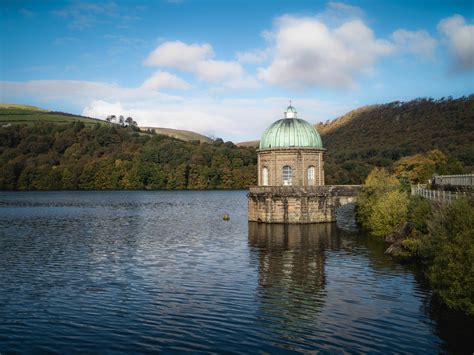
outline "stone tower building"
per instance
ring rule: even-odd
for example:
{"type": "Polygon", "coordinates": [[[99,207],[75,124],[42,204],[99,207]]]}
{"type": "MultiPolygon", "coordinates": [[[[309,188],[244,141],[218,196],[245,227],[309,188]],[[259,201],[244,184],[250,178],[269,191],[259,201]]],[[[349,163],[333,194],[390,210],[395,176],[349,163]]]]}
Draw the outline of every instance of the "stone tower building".
{"type": "Polygon", "coordinates": [[[344,204],[354,202],[360,186],[325,186],[324,175],[324,156],[325,152],[320,135],[314,127],[306,121],[297,118],[297,113],[294,107],[290,105],[285,112],[285,117],[273,123],[263,134],[258,151],[258,186],[250,188],[248,196],[248,218],[251,222],[300,224],[309,223],[331,222],[336,220],[336,208],[344,204]]]}
{"type": "Polygon", "coordinates": [[[323,158],[325,149],[323,148],[321,138],[314,126],[301,119],[297,118],[297,113],[295,108],[290,105],[284,113],[285,117],[273,123],[264,133],[260,141],[259,151],[257,151],[258,159],[258,186],[319,186],[324,185],[324,162],[323,158]]]}

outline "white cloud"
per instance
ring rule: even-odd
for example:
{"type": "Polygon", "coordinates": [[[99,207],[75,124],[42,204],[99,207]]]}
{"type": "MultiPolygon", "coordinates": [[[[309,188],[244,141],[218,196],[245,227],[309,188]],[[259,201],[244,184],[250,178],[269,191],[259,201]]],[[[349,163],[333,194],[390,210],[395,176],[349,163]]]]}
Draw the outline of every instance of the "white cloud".
{"type": "Polygon", "coordinates": [[[161,71],[157,71],[148,79],[142,84],[142,88],[149,90],[157,90],[165,88],[185,90],[189,89],[191,86],[188,82],[170,73],[161,71]]]}
{"type": "MultiPolygon", "coordinates": [[[[83,114],[88,116],[104,118],[111,114],[130,116],[137,120],[140,126],[148,127],[163,127],[189,130],[206,135],[219,137],[236,142],[247,140],[259,139],[264,130],[274,121],[283,117],[283,111],[287,104],[286,98],[276,97],[271,97],[260,99],[221,99],[205,97],[189,98],[181,103],[171,102],[141,101],[109,101],[97,100],[93,101],[83,110],[83,114]]],[[[353,108],[344,104],[333,102],[324,102],[307,98],[297,99],[298,104],[305,110],[298,114],[310,122],[315,123],[336,117],[353,108]]]]}
{"type": "Polygon", "coordinates": [[[261,85],[253,76],[247,75],[248,76],[239,77],[223,82],[222,84],[225,88],[236,89],[256,89],[261,87],[261,85]]]}
{"type": "MultiPolygon", "coordinates": [[[[221,137],[227,140],[239,141],[257,139],[267,126],[277,119],[282,118],[284,109],[287,105],[287,98],[277,97],[242,99],[223,99],[216,96],[209,97],[204,95],[183,97],[169,95],[142,87],[129,88],[110,83],[83,81],[43,80],[45,81],[13,82],[0,82],[1,102],[13,102],[20,96],[24,101],[34,97],[34,103],[43,102],[46,107],[65,103],[76,107],[80,110],[73,112],[104,119],[110,114],[132,116],[141,126],[149,126],[191,130],[199,133],[221,137]]],[[[309,98],[294,98],[296,106],[301,108],[299,116],[313,123],[333,118],[353,108],[346,103],[334,102],[324,102],[309,98]]]]}
{"type": "Polygon", "coordinates": [[[276,29],[271,37],[274,56],[273,61],[268,67],[259,69],[259,77],[269,83],[289,87],[309,87],[316,86],[336,88],[347,88],[353,86],[357,75],[371,70],[379,57],[391,54],[394,50],[393,45],[387,41],[376,39],[371,29],[358,19],[350,20],[335,28],[331,28],[315,17],[302,17],[285,15],[276,20],[276,29]]]}
{"type": "Polygon", "coordinates": [[[168,41],[157,47],[148,57],[144,62],[146,65],[153,66],[160,66],[176,68],[185,71],[193,71],[196,65],[195,64],[213,57],[214,53],[211,44],[191,44],[189,45],[180,41],[168,41]]]}
{"type": "Polygon", "coordinates": [[[433,58],[435,49],[437,45],[437,41],[430,36],[428,32],[423,30],[417,31],[410,31],[403,29],[399,29],[392,34],[392,38],[397,48],[400,52],[411,53],[423,59],[429,59],[433,58]]]}
{"type": "Polygon", "coordinates": [[[243,77],[244,71],[240,64],[236,62],[228,61],[210,60],[206,60],[196,63],[194,71],[200,79],[210,82],[215,83],[227,79],[233,79],[243,77]]]}
{"type": "Polygon", "coordinates": [[[454,15],[454,16],[446,18],[440,21],[438,25],[438,29],[447,41],[450,52],[453,57],[456,68],[460,70],[468,70],[474,68],[474,25],[470,25],[466,24],[464,17],[460,15],[454,15]]]}
{"type": "Polygon", "coordinates": [[[0,82],[0,90],[1,94],[0,101],[7,102],[13,98],[18,97],[22,97],[33,98],[37,101],[50,102],[65,102],[83,107],[92,101],[98,98],[109,101],[125,100],[130,101],[150,100],[171,101],[183,101],[181,97],[166,94],[141,87],[135,88],[127,88],[111,83],[89,81],[67,80],[35,80],[24,82],[10,82],[6,81],[0,82]]]}
{"type": "Polygon", "coordinates": [[[187,44],[180,41],[169,41],[160,45],[152,52],[144,62],[147,65],[151,66],[172,68],[191,73],[195,75],[201,80],[209,83],[220,84],[224,87],[237,88],[237,86],[231,83],[239,82],[238,88],[244,88],[243,84],[248,83],[247,89],[255,87],[254,83],[256,80],[248,80],[248,76],[241,64],[236,61],[231,61],[215,60],[213,48],[210,44],[187,44]]]}
{"type": "Polygon", "coordinates": [[[255,50],[246,52],[237,52],[237,60],[241,63],[253,63],[251,64],[261,63],[269,59],[271,52],[267,49],[265,50],[259,49],[255,50]]]}

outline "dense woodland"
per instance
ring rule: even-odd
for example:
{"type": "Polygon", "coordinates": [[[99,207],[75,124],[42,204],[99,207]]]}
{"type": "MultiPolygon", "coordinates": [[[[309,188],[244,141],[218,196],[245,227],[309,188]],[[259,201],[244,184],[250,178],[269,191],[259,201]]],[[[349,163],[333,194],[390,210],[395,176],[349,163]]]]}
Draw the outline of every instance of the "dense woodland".
{"type": "Polygon", "coordinates": [[[472,172],[474,164],[474,95],[457,99],[443,98],[439,100],[427,99],[419,99],[404,103],[396,102],[380,105],[368,106],[352,111],[333,121],[322,124],[316,126],[322,137],[324,146],[328,150],[325,158],[326,166],[325,170],[327,184],[334,184],[362,183],[369,173],[375,167],[384,167],[391,170],[400,158],[428,152],[436,149],[442,151],[446,155],[460,161],[465,168],[466,172],[472,172]]]}
{"type": "Polygon", "coordinates": [[[240,148],[229,142],[218,139],[211,143],[186,142],[162,135],[141,133],[135,127],[122,127],[115,125],[85,125],[79,122],[65,124],[39,123],[32,125],[14,125],[0,129],[0,189],[13,190],[106,189],[217,189],[242,188],[256,183],[256,154],[254,148],[240,148]]]}

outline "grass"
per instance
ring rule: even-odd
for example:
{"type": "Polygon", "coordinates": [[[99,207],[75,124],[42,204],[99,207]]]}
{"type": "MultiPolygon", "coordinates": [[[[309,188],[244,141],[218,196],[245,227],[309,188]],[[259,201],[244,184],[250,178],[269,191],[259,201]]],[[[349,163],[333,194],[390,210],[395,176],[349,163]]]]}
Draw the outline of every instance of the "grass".
{"type": "Polygon", "coordinates": [[[145,131],[149,129],[154,131],[158,134],[165,135],[170,137],[179,139],[185,141],[197,141],[210,143],[212,141],[209,137],[193,132],[185,130],[180,130],[167,128],[145,127],[141,127],[142,130],[145,131]]]}
{"type": "Polygon", "coordinates": [[[102,124],[107,124],[105,121],[87,117],[57,112],[53,112],[32,106],[11,104],[0,104],[0,125],[15,124],[26,124],[30,125],[36,122],[44,122],[61,124],[80,121],[87,125],[92,125],[97,123],[102,124]]]}
{"type": "MultiPolygon", "coordinates": [[[[104,124],[110,124],[105,121],[88,117],[66,113],[50,111],[33,106],[13,104],[0,104],[0,127],[11,124],[11,125],[22,124],[32,125],[37,122],[45,122],[59,124],[64,124],[77,121],[80,121],[87,125],[104,124]]],[[[186,141],[212,142],[212,140],[205,136],[194,132],[167,128],[145,127],[141,127],[142,134],[145,134],[148,129],[154,130],[158,134],[164,135],[186,141]]]]}

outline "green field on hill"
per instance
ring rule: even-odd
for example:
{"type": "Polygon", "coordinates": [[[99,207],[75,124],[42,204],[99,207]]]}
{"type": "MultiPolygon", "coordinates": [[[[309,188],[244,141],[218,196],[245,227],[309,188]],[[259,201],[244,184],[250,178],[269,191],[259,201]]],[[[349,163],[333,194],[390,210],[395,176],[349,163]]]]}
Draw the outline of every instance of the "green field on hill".
{"type": "MultiPolygon", "coordinates": [[[[87,125],[94,125],[98,123],[102,125],[110,124],[103,120],[77,115],[61,112],[50,111],[33,106],[13,104],[0,104],[0,127],[7,125],[25,124],[30,125],[38,122],[42,122],[62,124],[79,121],[87,125]]],[[[185,130],[180,130],[168,128],[146,127],[139,128],[144,134],[150,130],[156,133],[185,141],[197,141],[211,143],[212,139],[203,135],[193,132],[185,130]]]]}
{"type": "Polygon", "coordinates": [[[50,111],[32,106],[11,104],[0,104],[0,125],[17,124],[26,124],[30,125],[37,122],[60,123],[58,124],[68,123],[76,121],[80,121],[87,125],[93,125],[97,123],[102,124],[107,124],[105,121],[97,119],[82,116],[59,112],[50,111]]]}
{"type": "Polygon", "coordinates": [[[174,138],[179,139],[185,141],[198,141],[202,142],[211,143],[213,140],[208,137],[195,132],[184,130],[173,129],[169,128],[151,127],[140,127],[141,131],[146,131],[150,130],[155,132],[157,134],[165,135],[174,138]]]}

